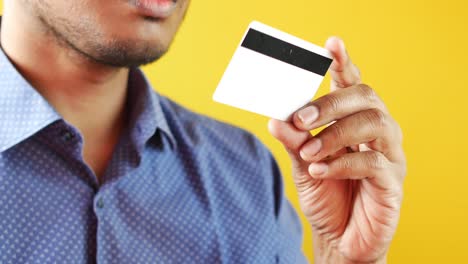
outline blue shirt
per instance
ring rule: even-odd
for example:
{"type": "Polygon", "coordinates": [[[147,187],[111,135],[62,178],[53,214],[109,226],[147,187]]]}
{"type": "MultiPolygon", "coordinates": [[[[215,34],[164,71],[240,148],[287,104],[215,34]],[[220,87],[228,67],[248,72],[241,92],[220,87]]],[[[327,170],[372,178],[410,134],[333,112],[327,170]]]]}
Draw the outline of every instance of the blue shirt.
{"type": "Polygon", "coordinates": [[[57,112],[20,74],[2,51],[0,59],[0,263],[240,263],[306,263],[301,250],[302,231],[297,215],[285,197],[280,172],[270,152],[252,135],[242,130],[187,110],[153,91],[140,70],[132,69],[130,73],[127,105],[129,120],[100,184],[90,168],[84,163],[82,155],[83,139],[79,131],[60,116],[57,112]]]}

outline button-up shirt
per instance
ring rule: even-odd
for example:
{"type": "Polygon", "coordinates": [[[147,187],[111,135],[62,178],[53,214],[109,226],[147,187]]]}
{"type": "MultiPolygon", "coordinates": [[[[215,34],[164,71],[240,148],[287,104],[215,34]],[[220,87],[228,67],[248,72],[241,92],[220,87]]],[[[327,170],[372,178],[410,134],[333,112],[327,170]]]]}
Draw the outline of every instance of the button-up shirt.
{"type": "Polygon", "coordinates": [[[127,106],[129,120],[100,183],[82,158],[83,138],[79,130],[65,120],[28,82],[16,69],[4,52],[0,50],[0,263],[227,263],[304,263],[305,259],[301,251],[302,230],[297,215],[285,197],[280,172],[270,152],[249,132],[192,112],[154,92],[140,70],[132,69],[129,76],[127,106]]]}

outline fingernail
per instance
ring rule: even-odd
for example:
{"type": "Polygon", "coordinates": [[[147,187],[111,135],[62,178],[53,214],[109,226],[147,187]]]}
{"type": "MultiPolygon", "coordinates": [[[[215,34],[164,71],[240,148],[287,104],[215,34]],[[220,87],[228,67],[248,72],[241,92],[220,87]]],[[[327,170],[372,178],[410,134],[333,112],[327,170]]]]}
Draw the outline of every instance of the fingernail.
{"type": "Polygon", "coordinates": [[[309,172],[311,175],[312,176],[321,176],[325,174],[328,170],[328,167],[326,163],[312,163],[309,167],[309,172]]]}
{"type": "Polygon", "coordinates": [[[311,159],[314,156],[319,153],[322,147],[322,144],[320,139],[316,138],[314,139],[313,139],[302,148],[300,152],[302,159],[306,160],[306,161],[311,159]]]}
{"type": "Polygon", "coordinates": [[[319,112],[316,106],[311,105],[302,109],[298,112],[298,117],[301,122],[305,125],[309,125],[316,121],[319,115],[319,112]]]}

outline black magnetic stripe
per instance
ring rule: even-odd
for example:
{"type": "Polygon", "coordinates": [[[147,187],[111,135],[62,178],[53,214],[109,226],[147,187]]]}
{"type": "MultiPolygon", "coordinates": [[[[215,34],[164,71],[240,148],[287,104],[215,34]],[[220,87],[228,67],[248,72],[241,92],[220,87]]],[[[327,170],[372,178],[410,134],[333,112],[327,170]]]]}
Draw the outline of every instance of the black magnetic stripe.
{"type": "Polygon", "coordinates": [[[332,59],[328,58],[316,53],[307,50],[284,41],[268,35],[251,28],[248,32],[241,46],[247,48],[265,55],[306,70],[324,76],[332,63],[332,59]]]}

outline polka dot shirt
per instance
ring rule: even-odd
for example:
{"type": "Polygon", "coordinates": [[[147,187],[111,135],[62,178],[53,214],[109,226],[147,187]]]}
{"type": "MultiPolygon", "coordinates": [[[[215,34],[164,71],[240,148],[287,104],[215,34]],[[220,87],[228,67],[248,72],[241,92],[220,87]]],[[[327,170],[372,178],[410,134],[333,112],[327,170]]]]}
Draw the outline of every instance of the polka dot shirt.
{"type": "Polygon", "coordinates": [[[4,53],[0,53],[0,263],[262,263],[307,263],[301,251],[302,230],[297,215],[285,197],[280,173],[271,153],[254,137],[245,131],[194,113],[155,93],[139,69],[131,70],[128,86],[129,123],[100,182],[82,159],[83,139],[79,131],[60,116],[53,108],[16,70],[4,53]]]}

